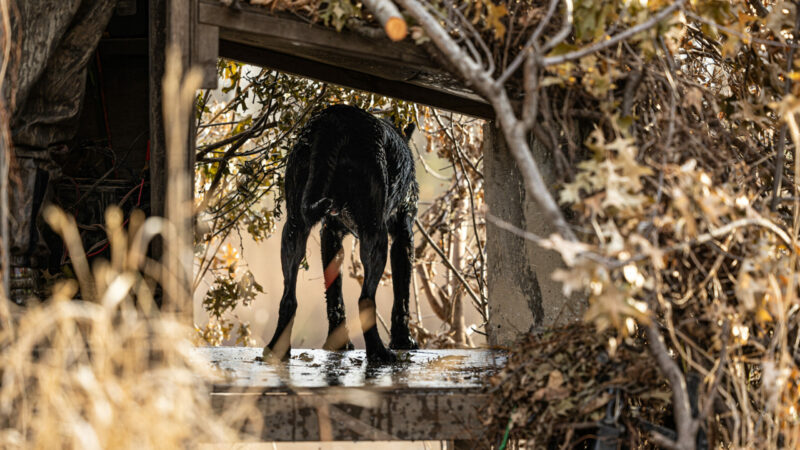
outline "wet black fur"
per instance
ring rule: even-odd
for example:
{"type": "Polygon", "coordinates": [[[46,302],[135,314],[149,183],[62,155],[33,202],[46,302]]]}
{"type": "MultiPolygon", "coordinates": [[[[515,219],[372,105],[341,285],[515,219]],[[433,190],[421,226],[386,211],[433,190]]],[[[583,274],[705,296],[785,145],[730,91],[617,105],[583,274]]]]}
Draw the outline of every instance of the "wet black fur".
{"type": "MultiPolygon", "coordinates": [[[[410,349],[418,346],[409,333],[408,322],[409,289],[413,254],[413,225],[417,210],[418,190],[415,174],[413,157],[407,143],[413,128],[405,130],[405,138],[391,125],[358,108],[336,104],[324,110],[312,118],[302,131],[287,161],[285,184],[288,218],[282,233],[281,254],[284,283],[277,328],[268,348],[273,350],[278,340],[292,321],[297,307],[296,286],[298,267],[305,255],[306,243],[311,227],[322,220],[321,237],[323,268],[327,267],[342,247],[342,239],[348,232],[360,239],[360,256],[365,273],[358,309],[373,307],[376,290],[386,264],[389,234],[393,237],[390,255],[394,293],[390,349],[410,349]]],[[[344,327],[344,310],[340,275],[326,291],[329,335],[340,326],[344,327]]],[[[368,359],[382,361],[392,361],[397,358],[381,341],[375,324],[364,332],[368,359]]],[[[352,349],[352,344],[347,340],[342,348],[352,349]]]]}

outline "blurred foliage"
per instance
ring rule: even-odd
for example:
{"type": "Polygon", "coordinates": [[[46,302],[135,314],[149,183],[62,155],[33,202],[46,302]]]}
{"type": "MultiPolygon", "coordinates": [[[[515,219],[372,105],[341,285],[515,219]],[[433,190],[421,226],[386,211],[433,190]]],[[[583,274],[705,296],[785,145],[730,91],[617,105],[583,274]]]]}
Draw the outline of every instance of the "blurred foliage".
{"type": "Polygon", "coordinates": [[[194,350],[190,329],[182,318],[161,312],[155,305],[153,296],[156,282],[162,286],[167,281],[159,263],[148,259],[145,254],[154,230],[163,231],[164,224],[161,218],[146,218],[141,210],[134,211],[125,229],[122,210],[112,207],[107,211],[105,225],[111,249],[111,261],[95,258],[90,270],[74,218],[51,205],[44,212],[47,222],[63,239],[70,252],[77,279],[56,280],[51,297],[40,303],[33,298],[22,310],[10,311],[7,299],[0,301],[0,418],[0,447],[7,449],[79,448],[84,449],[124,448],[177,449],[196,443],[245,441],[249,438],[238,432],[247,419],[258,413],[254,404],[245,400],[239,407],[220,411],[211,406],[211,383],[221,378],[194,350]]]}

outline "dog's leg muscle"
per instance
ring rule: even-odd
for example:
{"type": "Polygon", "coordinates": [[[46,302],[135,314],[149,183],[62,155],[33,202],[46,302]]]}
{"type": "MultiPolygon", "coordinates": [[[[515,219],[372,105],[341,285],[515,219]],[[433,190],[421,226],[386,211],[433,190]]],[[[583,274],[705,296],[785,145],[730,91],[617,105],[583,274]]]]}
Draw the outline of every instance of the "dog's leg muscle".
{"type": "Polygon", "coordinates": [[[325,291],[329,329],[327,338],[323,348],[327,350],[350,350],[354,348],[349,338],[349,334],[345,320],[345,313],[342,290],[341,268],[344,255],[342,244],[344,232],[340,227],[326,220],[321,227],[321,248],[325,285],[325,291]]]}
{"type": "Polygon", "coordinates": [[[298,269],[305,255],[306,246],[309,230],[305,224],[298,220],[289,217],[283,229],[281,244],[281,259],[284,281],[284,291],[280,302],[278,324],[274,335],[264,352],[265,359],[271,358],[276,359],[285,359],[289,357],[291,341],[291,332],[297,306],[296,289],[296,284],[298,269]]]}
{"type": "Polygon", "coordinates": [[[409,307],[410,287],[414,247],[413,242],[413,213],[402,212],[398,214],[392,224],[392,243],[390,257],[392,273],[392,282],[394,297],[392,312],[390,349],[418,349],[417,342],[411,337],[409,329],[409,307]]]}

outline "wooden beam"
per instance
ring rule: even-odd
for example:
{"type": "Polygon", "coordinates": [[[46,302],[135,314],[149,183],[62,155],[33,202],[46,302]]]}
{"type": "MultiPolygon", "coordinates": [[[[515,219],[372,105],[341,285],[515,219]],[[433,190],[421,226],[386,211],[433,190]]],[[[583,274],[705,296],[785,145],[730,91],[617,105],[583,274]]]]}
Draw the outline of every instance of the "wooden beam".
{"type": "Polygon", "coordinates": [[[242,4],[236,9],[228,7],[215,0],[198,0],[198,23],[218,27],[222,56],[319,80],[484,118],[494,118],[494,111],[484,100],[467,89],[437,63],[432,61],[422,49],[410,42],[391,42],[388,38],[372,39],[347,31],[338,32],[329,28],[303,22],[295,18],[280,17],[270,14],[268,9],[242,4]]]}
{"type": "MultiPolygon", "coordinates": [[[[164,245],[162,263],[173,279],[163,282],[164,301],[162,308],[177,314],[179,320],[187,324],[193,324],[193,303],[191,295],[192,266],[191,243],[194,237],[192,212],[181,208],[170,207],[170,197],[173,196],[173,203],[187,203],[186,209],[191,207],[194,190],[195,150],[195,131],[194,108],[188,108],[184,117],[186,127],[181,131],[183,144],[177,147],[185,153],[176,157],[169,152],[176,150],[174,144],[169,147],[165,138],[163,151],[165,166],[161,168],[164,183],[159,190],[153,189],[153,195],[162,195],[162,215],[171,222],[177,236],[164,245]],[[186,178],[173,176],[181,170],[186,178]],[[171,286],[172,281],[180,287],[171,286]]],[[[165,42],[166,48],[160,48],[162,61],[166,61],[166,49],[175,48],[179,53],[182,78],[191,66],[197,23],[197,0],[163,0],[165,4],[166,24],[165,42]]],[[[162,92],[158,103],[150,107],[164,109],[164,97],[162,92]]],[[[163,86],[163,76],[156,80],[159,91],[163,86]]],[[[161,120],[161,127],[168,126],[162,122],[164,118],[162,113],[161,120]]]]}
{"type": "Polygon", "coordinates": [[[207,89],[216,89],[218,84],[217,65],[217,61],[219,57],[219,27],[197,23],[195,26],[191,61],[192,65],[199,66],[203,73],[203,81],[200,88],[207,89]]]}
{"type": "Polygon", "coordinates": [[[330,436],[334,441],[401,440],[468,440],[479,441],[483,436],[484,427],[479,418],[479,412],[489,401],[488,395],[477,389],[463,391],[422,389],[407,391],[384,391],[377,394],[376,404],[366,407],[344,401],[339,393],[325,394],[326,389],[312,389],[296,394],[213,393],[211,399],[214,410],[221,414],[234,410],[245,402],[253,400],[260,417],[253,417],[252,422],[246,423],[241,431],[264,441],[320,441],[320,406],[327,406],[330,423],[330,436]]]}
{"type": "MultiPolygon", "coordinates": [[[[149,0],[148,37],[149,67],[149,107],[150,127],[149,146],[150,154],[149,171],[151,191],[150,198],[151,207],[149,213],[154,216],[163,216],[166,187],[166,164],[165,141],[162,107],[162,80],[164,73],[167,16],[166,9],[166,0],[149,0]]],[[[153,257],[158,260],[162,256],[161,240],[154,242],[153,257]]]]}
{"type": "Polygon", "coordinates": [[[167,46],[176,46],[180,50],[182,67],[187,68],[190,66],[192,45],[191,44],[192,32],[194,25],[194,20],[193,10],[191,6],[194,0],[166,0],[167,27],[166,42],[167,46]]]}
{"type": "Polygon", "coordinates": [[[449,93],[412,83],[382,78],[353,70],[346,69],[290,55],[226,40],[221,40],[220,45],[220,56],[322,81],[383,95],[481,118],[492,119],[495,111],[485,101],[459,93],[449,93]]]}
{"type": "Polygon", "coordinates": [[[370,39],[348,31],[338,32],[332,29],[270,14],[268,9],[242,4],[239,9],[233,9],[225,6],[217,0],[199,0],[198,21],[204,24],[219,26],[222,35],[225,31],[236,31],[248,35],[250,40],[249,44],[291,54],[312,54],[321,61],[334,65],[344,57],[346,62],[365,61],[377,69],[382,65],[390,67],[403,66],[415,70],[446,74],[439,65],[431,61],[423,50],[409,42],[392,43],[389,39],[370,39]]]}

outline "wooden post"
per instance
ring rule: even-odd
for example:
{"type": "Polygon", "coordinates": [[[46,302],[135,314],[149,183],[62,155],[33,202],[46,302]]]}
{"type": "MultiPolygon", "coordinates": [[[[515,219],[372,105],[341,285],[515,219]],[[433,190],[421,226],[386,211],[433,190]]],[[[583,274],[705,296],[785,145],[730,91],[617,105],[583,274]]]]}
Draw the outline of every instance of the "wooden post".
{"type": "Polygon", "coordinates": [[[163,89],[167,49],[176,49],[179,56],[172,64],[178,64],[181,68],[176,81],[179,85],[172,101],[179,98],[182,104],[187,94],[194,102],[194,92],[184,92],[183,83],[191,84],[187,75],[193,67],[199,66],[203,67],[201,87],[216,88],[216,63],[218,55],[218,27],[197,23],[198,0],[150,0],[151,116],[151,163],[153,180],[152,189],[154,213],[166,217],[174,228],[174,234],[166,238],[162,261],[164,268],[164,289],[166,309],[177,313],[188,323],[193,322],[192,279],[192,247],[194,235],[193,222],[193,199],[195,156],[195,108],[181,106],[175,117],[170,117],[169,131],[164,129],[164,105],[172,109],[176,105],[165,105],[163,89]],[[166,173],[172,174],[167,180],[166,173]]]}
{"type": "MultiPolygon", "coordinates": [[[[166,0],[149,0],[148,46],[149,56],[149,97],[150,139],[149,147],[150,155],[149,170],[150,168],[151,206],[150,215],[155,216],[164,216],[165,172],[165,146],[164,127],[162,109],[162,81],[164,74],[164,69],[166,42],[166,0]]],[[[153,256],[156,260],[161,257],[161,248],[158,244],[153,256]]]]}
{"type": "MultiPolygon", "coordinates": [[[[561,285],[551,278],[553,271],[563,266],[559,255],[555,251],[545,250],[534,244],[497,227],[490,222],[487,225],[488,294],[490,315],[487,331],[490,344],[508,346],[533,328],[558,326],[580,318],[585,303],[577,296],[567,298],[562,294],[561,285]]],[[[527,198],[520,173],[499,130],[490,121],[484,130],[485,189],[489,213],[502,220],[541,236],[548,236],[555,231],[539,210],[532,199],[527,198]]],[[[555,186],[554,162],[551,155],[535,141],[532,146],[534,157],[548,185],[555,186]]]]}
{"type": "MultiPolygon", "coordinates": [[[[193,304],[191,294],[192,266],[191,253],[186,254],[184,247],[190,248],[193,237],[191,212],[177,211],[174,198],[191,199],[193,192],[194,160],[194,122],[192,113],[186,113],[182,148],[186,155],[181,158],[171,157],[172,165],[168,161],[168,148],[165,130],[163,85],[167,50],[171,46],[178,49],[183,70],[189,67],[193,25],[192,0],[150,0],[149,20],[150,80],[151,170],[151,181],[152,215],[162,216],[172,220],[174,233],[164,236],[161,247],[154,249],[164,266],[163,309],[177,313],[183,322],[190,324],[193,320],[193,304]],[[176,160],[182,160],[182,181],[176,185],[174,177],[165,175],[176,170],[175,164],[176,160]],[[186,191],[179,193],[169,191],[175,189],[186,191]]],[[[180,210],[191,206],[183,205],[180,210]]],[[[174,141],[169,145],[174,146],[174,141]]]]}

